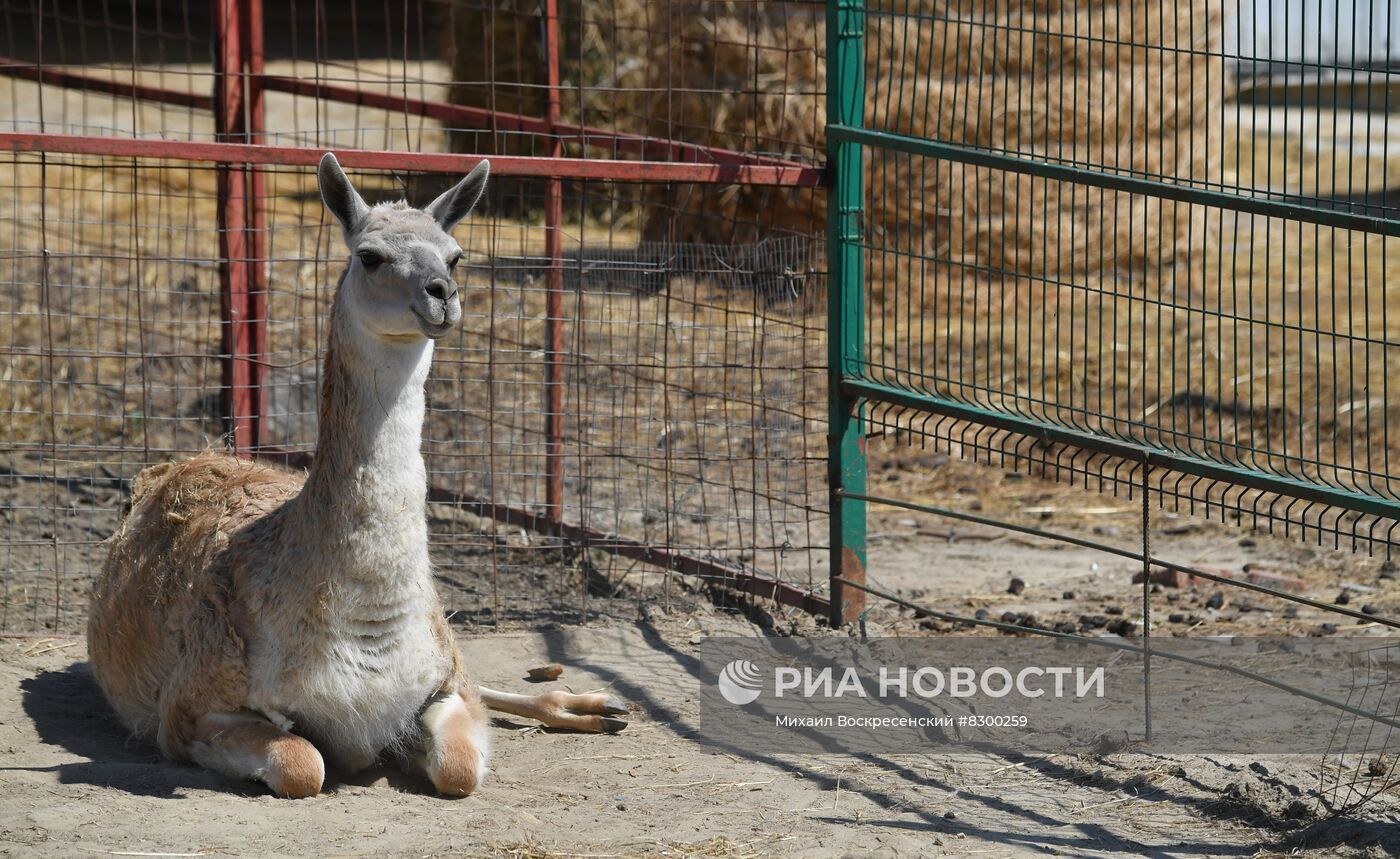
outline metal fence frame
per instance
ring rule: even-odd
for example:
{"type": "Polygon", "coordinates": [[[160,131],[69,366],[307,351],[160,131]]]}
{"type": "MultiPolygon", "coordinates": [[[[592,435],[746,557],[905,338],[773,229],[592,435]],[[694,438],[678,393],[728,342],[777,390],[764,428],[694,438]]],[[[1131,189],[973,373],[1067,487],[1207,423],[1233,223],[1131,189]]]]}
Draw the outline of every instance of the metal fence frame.
{"type": "MultiPolygon", "coordinates": [[[[1141,468],[1187,475],[1383,519],[1400,526],[1400,501],[1216,462],[870,381],[856,372],[867,344],[862,302],[866,268],[861,248],[865,186],[863,149],[869,147],[1089,186],[1398,238],[1400,218],[1212,189],[1038,160],[864,128],[866,8],[862,0],[827,0],[827,165],[824,169],[785,159],[560,122],[559,10],[556,0],[542,0],[548,97],[546,116],[532,117],[270,74],[263,69],[263,0],[210,0],[214,23],[215,82],[209,95],[144,85],[0,58],[0,74],[69,88],[213,112],[216,138],[209,142],[0,131],[0,148],[13,152],[98,155],[217,163],[219,167],[220,255],[223,325],[223,397],[236,451],[286,460],[287,454],[264,444],[260,418],[266,410],[265,367],[253,357],[266,349],[265,187],[260,167],[275,165],[315,166],[319,149],[264,144],[263,99],[268,90],[396,111],[476,127],[547,134],[551,142],[548,156],[492,156],[497,175],[545,178],[548,327],[542,367],[549,402],[544,419],[547,470],[545,515],[505,509],[487,499],[466,499],[504,521],[530,522],[542,532],[562,535],[570,529],[562,519],[563,295],[561,180],[568,179],[814,187],[827,190],[830,551],[830,598],[757,578],[743,589],[828,615],[834,624],[852,622],[864,611],[866,504],[893,501],[865,495],[865,412],[869,406],[892,407],[959,420],[1141,464],[1141,468]],[[637,162],[562,157],[564,141],[639,156],[637,162]]],[[[347,167],[454,173],[471,168],[477,159],[469,155],[341,149],[336,153],[347,167]]],[[[664,550],[629,545],[624,551],[673,569],[701,570],[740,580],[754,576],[702,558],[673,558],[664,550]]],[[[601,543],[622,550],[616,538],[601,543]]]]}
{"type": "MultiPolygon", "coordinates": [[[[1400,237],[1400,216],[1393,210],[1374,215],[1375,206],[1329,207],[1260,189],[1230,191],[1187,180],[1177,182],[1070,164],[866,127],[867,15],[914,16],[910,6],[866,5],[866,0],[827,0],[828,80],[827,148],[831,181],[828,211],[829,307],[829,355],[830,623],[835,626],[863,620],[869,597],[957,625],[1076,640],[1143,656],[1145,739],[1152,740],[1151,658],[1180,659],[1180,655],[1154,647],[1151,592],[1154,567],[1389,628],[1400,629],[1400,620],[1225,576],[1153,555],[1153,512],[1184,479],[1268,499],[1267,519],[1281,501],[1284,520],[1319,509],[1368,517],[1371,532],[1360,534],[1361,541],[1395,547],[1400,518],[1400,499],[1223,462],[938,395],[928,390],[882,383],[863,372],[870,343],[866,315],[867,266],[862,245],[870,240],[863,209],[867,197],[865,151],[888,152],[1071,184],[1387,237],[1400,237]],[[871,586],[866,576],[866,514],[872,504],[980,524],[1100,551],[1141,563],[1142,636],[1136,644],[950,612],[871,586]],[[1140,502],[1141,542],[1137,550],[955,509],[868,493],[866,436],[890,413],[912,418],[909,435],[939,438],[938,433],[915,430],[913,421],[971,428],[966,432],[996,434],[1007,441],[986,443],[987,452],[1001,444],[1005,459],[1061,466],[1062,450],[1072,462],[1092,457],[1111,464],[1112,482],[1140,502]],[[1035,445],[1058,447],[1053,455],[1034,453],[1035,445]]],[[[1348,716],[1391,729],[1400,728],[1393,715],[1365,711],[1275,679],[1222,664],[1209,666],[1310,699],[1348,716]]],[[[1381,792],[1377,790],[1346,803],[1319,800],[1333,814],[1346,813],[1381,792]]],[[[1094,467],[1080,464],[1078,472],[1088,479],[1094,467]]],[[[1353,551],[1359,536],[1353,523],[1353,551]]],[[[1395,784],[1394,771],[1382,783],[1395,784]]]]}
{"type": "MultiPolygon", "coordinates": [[[[829,348],[832,623],[852,622],[865,608],[865,504],[904,504],[894,499],[865,495],[864,411],[873,405],[944,417],[1138,464],[1144,496],[1144,545],[1141,556],[1150,557],[1147,529],[1150,525],[1149,474],[1169,472],[1389,521],[1383,540],[1389,543],[1400,524],[1400,501],[1206,459],[917,391],[874,382],[859,372],[867,342],[862,303],[866,283],[862,256],[865,147],[1161,199],[1389,237],[1400,237],[1400,217],[1316,206],[1270,194],[1243,194],[1036,159],[864,127],[866,84],[864,0],[829,0],[827,6],[828,62],[828,105],[827,146],[831,172],[828,243],[830,266],[829,348]]],[[[1326,606],[1342,615],[1355,614],[1339,606],[1326,606]]],[[[1290,594],[1262,589],[1287,600],[1290,594]]]]}

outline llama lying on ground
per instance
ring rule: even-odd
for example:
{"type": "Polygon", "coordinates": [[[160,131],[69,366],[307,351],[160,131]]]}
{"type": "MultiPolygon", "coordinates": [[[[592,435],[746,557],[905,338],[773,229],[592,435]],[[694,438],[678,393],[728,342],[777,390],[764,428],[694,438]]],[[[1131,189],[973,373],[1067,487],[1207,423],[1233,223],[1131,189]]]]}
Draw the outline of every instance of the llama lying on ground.
{"type": "Polygon", "coordinates": [[[145,469],[134,481],[132,507],[114,538],[93,594],[88,639],[93,670],[106,697],[133,733],[155,739],[165,756],[264,783],[280,796],[305,797],[320,792],[327,762],[354,773],[388,754],[419,768],[443,794],[467,795],[487,771],[488,707],[539,720],[549,726],[591,731],[620,731],[625,707],[603,694],[516,695],[475,688],[467,681],[433,584],[427,544],[425,466],[420,452],[424,390],[434,344],[462,315],[452,271],[463,254],[448,232],[476,205],[488,178],[486,161],[423,211],[401,204],[366,205],[330,153],[317,170],[322,200],[341,225],[353,255],[334,296],[319,407],[319,442],[307,476],[216,453],[145,469]]]}

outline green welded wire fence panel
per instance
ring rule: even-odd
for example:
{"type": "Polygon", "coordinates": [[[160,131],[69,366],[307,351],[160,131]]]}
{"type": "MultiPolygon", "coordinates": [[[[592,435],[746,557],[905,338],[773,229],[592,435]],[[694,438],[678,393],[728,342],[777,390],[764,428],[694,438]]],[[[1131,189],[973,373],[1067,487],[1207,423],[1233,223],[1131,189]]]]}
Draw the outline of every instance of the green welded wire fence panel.
{"type": "MultiPolygon", "coordinates": [[[[860,145],[828,136],[828,155],[833,175],[828,207],[829,282],[829,443],[831,619],[834,626],[857,619],[865,603],[865,592],[843,585],[837,578],[864,583],[866,556],[866,503],[846,497],[843,493],[865,493],[866,479],[863,414],[859,397],[849,395],[840,384],[847,374],[857,372],[864,359],[862,212],[864,197],[863,151],[860,145]]],[[[860,126],[865,104],[864,13],[861,0],[827,0],[828,120],[846,126],[860,126]]]]}
{"type": "MultiPolygon", "coordinates": [[[[1400,401],[1389,389],[1400,368],[1399,202],[1385,178],[1400,174],[1400,137],[1389,128],[1400,71],[1362,61],[1277,64],[1260,45],[1227,43],[1227,18],[1239,8],[1210,0],[1055,4],[882,0],[863,7],[829,3],[828,142],[835,178],[831,208],[833,431],[863,418],[865,431],[935,435],[960,448],[1034,465],[1043,476],[1130,490],[1137,478],[1118,479],[1122,462],[1148,464],[1162,503],[1353,544],[1390,546],[1400,514],[1400,488],[1390,462],[1400,455],[1400,401]],[[864,73],[858,106],[854,98],[852,62],[864,73]],[[842,43],[858,30],[864,53],[842,43]],[[860,193],[860,218],[843,194],[860,193]]],[[[834,486],[842,486],[841,466],[860,457],[833,444],[834,486]]]]}

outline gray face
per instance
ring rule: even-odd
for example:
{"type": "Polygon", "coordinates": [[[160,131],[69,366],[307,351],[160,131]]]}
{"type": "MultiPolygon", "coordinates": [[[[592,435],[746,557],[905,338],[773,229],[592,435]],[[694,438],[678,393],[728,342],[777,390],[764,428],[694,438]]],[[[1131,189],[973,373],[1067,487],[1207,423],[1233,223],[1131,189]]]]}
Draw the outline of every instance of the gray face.
{"type": "Polygon", "coordinates": [[[372,208],[359,228],[347,238],[353,254],[350,273],[341,289],[348,291],[344,297],[360,312],[365,327],[375,334],[389,338],[423,336],[434,339],[444,336],[461,318],[461,306],[454,271],[463,254],[456,241],[423,210],[383,205],[372,208]]]}
{"type": "Polygon", "coordinates": [[[360,198],[333,155],[327,152],[318,169],[318,181],[324,205],[342,224],[346,243],[352,253],[350,268],[341,285],[339,299],[367,331],[386,340],[441,338],[461,319],[461,306],[454,274],[463,253],[449,231],[472,210],[484,190],[490,164],[483,160],[470,174],[424,209],[414,209],[403,203],[381,204],[371,208],[360,198]]]}

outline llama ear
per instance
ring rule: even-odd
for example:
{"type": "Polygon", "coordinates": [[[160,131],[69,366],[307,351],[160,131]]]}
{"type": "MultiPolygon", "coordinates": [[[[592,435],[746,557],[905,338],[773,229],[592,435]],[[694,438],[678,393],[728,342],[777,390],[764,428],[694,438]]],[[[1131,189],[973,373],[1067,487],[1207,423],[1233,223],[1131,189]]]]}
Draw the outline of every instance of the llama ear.
{"type": "Polygon", "coordinates": [[[369,207],[355,189],[332,153],[327,152],[321,160],[317,171],[320,194],[323,202],[328,211],[338,219],[347,235],[354,231],[369,212],[369,207]]]}
{"type": "Polygon", "coordinates": [[[489,173],[490,167],[489,161],[483,160],[463,179],[452,188],[442,194],[424,210],[437,221],[444,231],[449,231],[473,210],[483,193],[489,173]]]}

